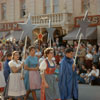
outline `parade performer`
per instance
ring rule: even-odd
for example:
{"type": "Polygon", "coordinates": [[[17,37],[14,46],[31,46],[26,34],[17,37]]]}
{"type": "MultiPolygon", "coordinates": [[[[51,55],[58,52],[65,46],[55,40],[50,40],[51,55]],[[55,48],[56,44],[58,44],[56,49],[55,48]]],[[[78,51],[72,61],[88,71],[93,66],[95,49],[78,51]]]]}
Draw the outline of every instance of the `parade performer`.
{"type": "Polygon", "coordinates": [[[19,61],[19,55],[18,51],[14,51],[12,54],[12,59],[9,63],[9,64],[11,71],[10,76],[9,74],[8,88],[8,97],[15,98],[17,98],[17,100],[21,100],[21,96],[22,97],[26,94],[25,85],[24,87],[24,82],[21,78],[21,70],[23,66],[23,62],[19,61]]]}
{"type": "Polygon", "coordinates": [[[3,66],[1,62],[0,63],[0,91],[1,99],[3,100],[3,96],[4,88],[6,85],[3,73],[3,66]]]}
{"type": "Polygon", "coordinates": [[[55,65],[52,59],[53,58],[53,54],[54,52],[52,48],[47,48],[45,51],[45,55],[46,53],[47,58],[42,61],[39,68],[41,73],[42,80],[41,93],[41,100],[56,100],[60,98],[59,90],[58,85],[58,81],[57,83],[55,75],[54,72],[55,74],[55,69],[56,69],[55,65]]]}
{"type": "Polygon", "coordinates": [[[7,53],[6,57],[7,56],[6,62],[5,60],[4,65],[4,75],[6,83],[7,83],[10,72],[10,69],[9,64],[8,64],[11,59],[12,54],[11,53],[7,53]]]}
{"type": "Polygon", "coordinates": [[[66,55],[65,56],[62,60],[60,65],[59,76],[59,87],[61,98],[61,100],[68,100],[73,98],[73,100],[78,100],[78,86],[76,74],[75,70],[75,66],[72,64],[74,63],[72,57],[73,59],[73,50],[70,48],[69,47],[66,51],[66,55]]]}
{"type": "Polygon", "coordinates": [[[25,85],[26,91],[27,89],[26,98],[24,99],[27,99],[30,92],[32,92],[33,99],[36,100],[37,100],[36,94],[36,90],[40,89],[41,82],[40,79],[39,68],[38,61],[38,57],[35,56],[35,48],[36,47],[33,46],[29,47],[29,51],[30,57],[29,55],[25,61],[25,65],[24,68],[26,71],[24,79],[25,85]]]}

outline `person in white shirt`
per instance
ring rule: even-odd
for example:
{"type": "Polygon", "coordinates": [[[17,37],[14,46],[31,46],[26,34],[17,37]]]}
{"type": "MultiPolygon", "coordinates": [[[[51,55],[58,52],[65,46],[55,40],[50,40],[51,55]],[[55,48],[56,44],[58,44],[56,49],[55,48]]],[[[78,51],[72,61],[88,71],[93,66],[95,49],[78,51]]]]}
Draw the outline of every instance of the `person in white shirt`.
{"type": "Polygon", "coordinates": [[[93,69],[90,73],[89,76],[91,76],[98,77],[99,75],[99,69],[96,68],[96,65],[93,65],[92,68],[93,69]]]}
{"type": "Polygon", "coordinates": [[[39,63],[40,65],[42,61],[46,58],[46,54],[44,53],[44,49],[42,52],[42,56],[43,57],[39,58],[39,63]]]}
{"type": "Polygon", "coordinates": [[[89,74],[88,76],[90,77],[90,82],[91,82],[97,78],[99,77],[99,68],[98,70],[95,64],[92,65],[92,70],[89,74]]]}
{"type": "Polygon", "coordinates": [[[9,81],[7,85],[8,85],[8,90],[7,94],[9,98],[10,96],[10,99],[9,100],[13,99],[11,98],[14,97],[12,98],[17,98],[17,100],[21,100],[21,96],[22,98],[26,93],[26,92],[23,79],[21,79],[21,70],[23,66],[23,62],[19,61],[19,52],[18,51],[14,51],[12,54],[12,59],[9,63],[9,64],[11,71],[10,75],[9,76],[9,81]]]}
{"type": "Polygon", "coordinates": [[[39,48],[38,48],[36,53],[34,54],[39,58],[40,58],[42,54],[39,48]]]}
{"type": "Polygon", "coordinates": [[[89,50],[86,56],[86,60],[92,60],[93,58],[93,56],[91,52],[89,50]]]}
{"type": "Polygon", "coordinates": [[[91,69],[92,68],[92,64],[93,56],[90,50],[89,50],[86,55],[85,57],[85,61],[87,69],[91,69]]]}
{"type": "Polygon", "coordinates": [[[91,71],[91,69],[88,69],[86,75],[85,73],[84,81],[85,79],[85,83],[89,83],[89,75],[91,71]]]}

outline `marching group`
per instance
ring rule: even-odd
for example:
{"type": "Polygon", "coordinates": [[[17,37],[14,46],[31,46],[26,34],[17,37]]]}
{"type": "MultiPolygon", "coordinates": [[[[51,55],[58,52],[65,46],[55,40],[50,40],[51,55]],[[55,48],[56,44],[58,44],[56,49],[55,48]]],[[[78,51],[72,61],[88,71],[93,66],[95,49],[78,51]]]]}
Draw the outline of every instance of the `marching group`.
{"type": "Polygon", "coordinates": [[[46,44],[42,44],[40,48],[36,46],[29,46],[29,48],[25,49],[27,50],[23,58],[23,43],[13,43],[9,42],[5,45],[0,45],[0,91],[2,98],[9,98],[9,100],[11,100],[14,98],[20,100],[22,99],[27,100],[30,93],[32,93],[33,99],[37,100],[36,91],[41,90],[40,96],[41,100],[67,100],[69,99],[78,100],[78,82],[83,83],[91,83],[93,79],[94,80],[98,78],[99,78],[99,69],[100,47],[94,46],[90,45],[92,44],[87,44],[87,47],[83,42],[80,46],[80,49],[78,53],[77,62],[76,60],[76,65],[74,65],[74,59],[75,51],[77,47],[77,43],[75,40],[74,45],[69,45],[68,43],[65,47],[63,46],[59,46],[59,44],[53,43],[53,48],[48,47],[46,44]]]}
{"type": "Polygon", "coordinates": [[[67,49],[65,53],[59,50],[63,55],[66,55],[64,57],[59,54],[58,53],[54,58],[55,52],[54,48],[49,47],[49,48],[44,45],[44,49],[42,45],[42,52],[40,52],[40,49],[33,46],[29,46],[29,47],[26,51],[24,58],[24,60],[22,56],[22,52],[20,53],[22,47],[23,50],[23,46],[19,46],[18,44],[7,43],[5,46],[0,44],[0,68],[0,91],[2,99],[5,98],[9,99],[10,100],[15,99],[13,98],[20,100],[22,99],[27,100],[30,93],[32,93],[33,99],[36,100],[37,100],[36,91],[41,90],[40,97],[41,100],[57,100],[62,99],[60,100],[65,100],[73,98],[73,100],[77,100],[78,98],[78,87],[76,78],[77,77],[73,78],[75,69],[75,67],[73,64],[73,50],[70,48],[67,49]],[[59,71],[59,67],[58,62],[60,65],[60,69],[59,71]],[[58,78],[58,74],[59,72],[59,76],[58,78]],[[65,66],[68,65],[68,67],[65,66]],[[24,68],[24,73],[23,71],[24,68]],[[67,80],[66,78],[67,76],[67,80]],[[74,79],[74,83],[73,81],[74,79]]]}

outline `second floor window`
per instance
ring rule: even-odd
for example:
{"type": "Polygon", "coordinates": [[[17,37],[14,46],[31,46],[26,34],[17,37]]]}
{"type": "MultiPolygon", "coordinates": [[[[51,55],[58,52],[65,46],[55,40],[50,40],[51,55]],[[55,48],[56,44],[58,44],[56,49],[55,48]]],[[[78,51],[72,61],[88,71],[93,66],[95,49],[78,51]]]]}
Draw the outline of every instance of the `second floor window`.
{"type": "Polygon", "coordinates": [[[51,0],[45,0],[45,12],[46,14],[51,13],[51,0]]]}
{"type": "Polygon", "coordinates": [[[6,14],[7,12],[6,3],[2,3],[1,6],[1,16],[2,20],[6,20],[7,15],[6,14]]]}
{"type": "Polygon", "coordinates": [[[54,5],[53,9],[54,13],[60,12],[59,11],[59,0],[54,0],[53,5],[54,5]]]}
{"type": "Polygon", "coordinates": [[[22,19],[26,14],[26,11],[25,0],[20,0],[20,15],[22,19]]]}

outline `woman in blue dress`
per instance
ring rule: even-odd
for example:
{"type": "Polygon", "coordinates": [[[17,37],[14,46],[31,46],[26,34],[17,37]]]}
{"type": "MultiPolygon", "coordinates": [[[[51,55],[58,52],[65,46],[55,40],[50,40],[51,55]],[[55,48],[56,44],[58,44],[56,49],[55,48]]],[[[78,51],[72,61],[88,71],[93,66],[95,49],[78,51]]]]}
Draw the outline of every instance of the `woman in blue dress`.
{"type": "Polygon", "coordinates": [[[40,75],[38,69],[39,71],[38,63],[38,59],[35,55],[35,47],[31,46],[30,48],[29,46],[29,51],[30,57],[29,55],[25,61],[25,64],[24,69],[26,70],[25,79],[24,78],[25,83],[25,87],[27,91],[26,95],[26,99],[25,97],[26,100],[30,92],[32,92],[33,99],[36,100],[37,100],[36,93],[36,91],[34,91],[40,89],[40,83],[41,85],[40,79],[40,75]]]}

